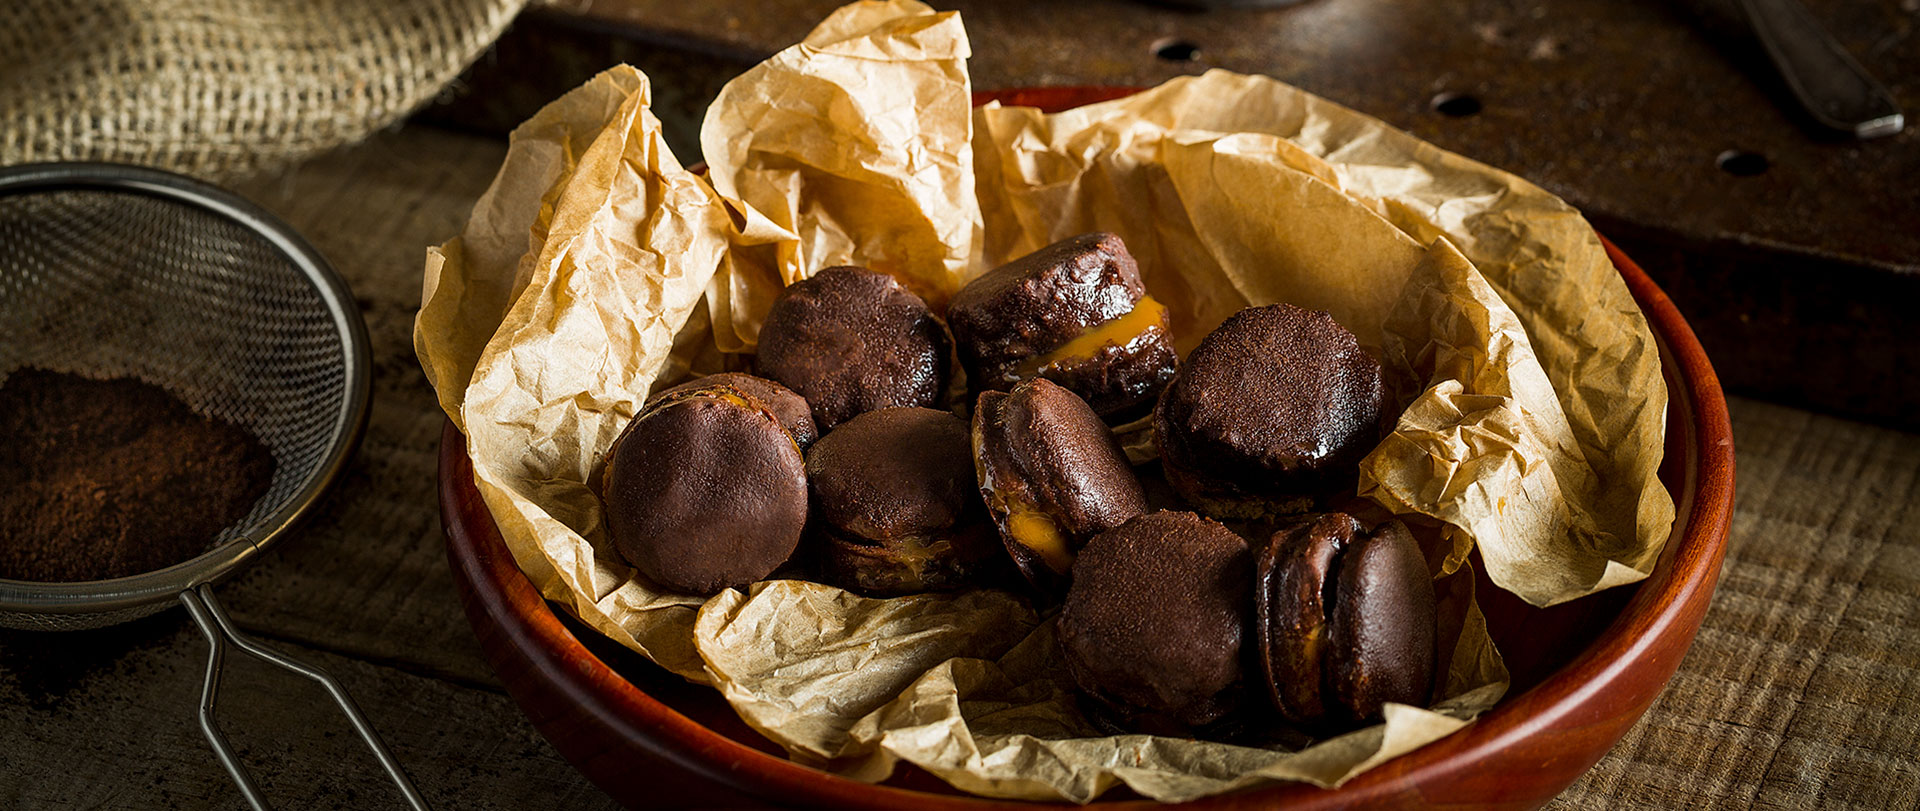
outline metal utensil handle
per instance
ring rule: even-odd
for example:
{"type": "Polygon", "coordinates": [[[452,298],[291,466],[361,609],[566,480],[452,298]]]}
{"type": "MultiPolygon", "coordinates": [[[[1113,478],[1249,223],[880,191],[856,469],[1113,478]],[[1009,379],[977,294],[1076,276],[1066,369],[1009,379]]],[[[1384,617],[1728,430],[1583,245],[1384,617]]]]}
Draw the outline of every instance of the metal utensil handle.
{"type": "Polygon", "coordinates": [[[1903,113],[1888,91],[1845,51],[1798,0],[1741,0],[1752,27],[1798,100],[1820,123],[1864,139],[1896,134],[1905,126],[1903,113]]]}
{"type": "Polygon", "coordinates": [[[214,597],[210,587],[204,584],[180,593],[179,597],[210,644],[207,669],[199,711],[200,725],[220,761],[234,779],[248,803],[259,811],[269,808],[258,787],[230,747],[223,732],[215,725],[214,714],[226,645],[230,642],[244,652],[319,683],[328,691],[401,792],[411,808],[426,811],[427,805],[397,761],[339,682],[323,670],[300,662],[264,646],[238,631],[214,597]]]}

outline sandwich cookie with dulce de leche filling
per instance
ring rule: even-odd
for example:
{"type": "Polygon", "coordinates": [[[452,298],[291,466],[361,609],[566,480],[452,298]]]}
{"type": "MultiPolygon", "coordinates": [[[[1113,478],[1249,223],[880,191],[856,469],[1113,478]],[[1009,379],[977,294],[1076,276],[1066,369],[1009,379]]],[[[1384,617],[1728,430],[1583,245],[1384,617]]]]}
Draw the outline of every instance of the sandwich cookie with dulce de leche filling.
{"type": "Polygon", "coordinates": [[[1189,736],[1242,707],[1242,646],[1248,631],[1253,567],[1248,544],[1225,526],[1191,513],[1161,511],[1142,515],[1095,537],[1078,555],[1057,626],[1059,647],[1071,675],[1091,704],[1090,720],[1146,734],[1189,736]]]}
{"type": "Polygon", "coordinates": [[[888,275],[861,268],[845,266],[828,268],[784,288],[776,298],[762,326],[754,366],[757,373],[785,385],[807,401],[821,433],[861,413],[888,407],[938,407],[949,383],[951,340],[944,325],[931,313],[924,301],[888,275]]]}
{"type": "Polygon", "coordinates": [[[1007,390],[1025,378],[1044,377],[1074,392],[1104,419],[1114,420],[1144,409],[1173,376],[1178,361],[1170,339],[1167,309],[1146,293],[1135,261],[1116,234],[1097,232],[1062,240],[993,270],[968,283],[953,297],[947,314],[972,391],[1007,390]]]}
{"type": "Polygon", "coordinates": [[[977,490],[967,424],[949,412],[920,408],[893,408],[867,412],[839,426],[813,445],[805,460],[811,488],[820,569],[825,582],[872,596],[881,597],[988,585],[1006,570],[1006,556],[994,534],[977,490]]]}
{"type": "Polygon", "coordinates": [[[1139,480],[1109,427],[1074,393],[1042,377],[1016,384],[1009,393],[985,392],[978,398],[973,418],[972,440],[980,490],[1010,555],[1027,579],[1043,593],[1064,588],[1076,552],[1095,536],[1147,511],[1147,499],[1139,480]]]}
{"type": "Polygon", "coordinates": [[[1154,433],[1166,479],[1183,499],[1210,515],[1225,519],[1259,519],[1306,512],[1320,497],[1356,483],[1358,463],[1379,441],[1389,400],[1380,365],[1328,314],[1283,304],[1242,309],[1209,334],[1189,356],[1155,408],[1154,433]]]}
{"type": "Polygon", "coordinates": [[[1386,701],[1425,707],[1429,702],[1436,666],[1436,596],[1424,558],[1405,525],[1392,519],[1369,532],[1346,513],[1302,516],[1280,527],[1258,556],[1255,585],[1257,637],[1262,673],[1274,705],[1286,719],[1306,730],[1332,734],[1380,720],[1386,701]]]}
{"type": "Polygon", "coordinates": [[[794,554],[807,520],[807,485],[800,433],[812,434],[811,422],[801,419],[799,397],[771,382],[722,374],[660,393],[627,425],[608,453],[601,491],[608,533],[617,552],[650,580],[671,591],[702,595],[763,579],[794,554]]]}

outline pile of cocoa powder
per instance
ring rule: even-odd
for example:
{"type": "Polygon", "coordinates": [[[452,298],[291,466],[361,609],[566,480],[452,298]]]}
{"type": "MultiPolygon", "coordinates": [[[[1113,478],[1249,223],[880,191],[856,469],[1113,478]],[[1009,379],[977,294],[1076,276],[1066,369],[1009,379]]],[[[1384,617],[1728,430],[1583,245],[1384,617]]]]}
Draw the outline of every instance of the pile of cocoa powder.
{"type": "Polygon", "coordinates": [[[132,378],[97,379],[25,367],[10,374],[0,386],[0,578],[46,582],[84,581],[125,576],[158,569],[192,558],[209,547],[216,535],[245,516],[270,487],[275,460],[260,440],[241,426],[200,415],[164,389],[132,378]]]}

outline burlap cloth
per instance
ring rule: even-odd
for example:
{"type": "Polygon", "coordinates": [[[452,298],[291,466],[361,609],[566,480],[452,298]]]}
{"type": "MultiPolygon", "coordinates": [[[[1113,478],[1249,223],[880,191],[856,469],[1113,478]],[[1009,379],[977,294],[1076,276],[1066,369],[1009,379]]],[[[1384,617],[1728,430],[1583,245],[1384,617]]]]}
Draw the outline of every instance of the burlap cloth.
{"type": "Polygon", "coordinates": [[[205,177],[224,178],[278,166],[366,137],[431,99],[494,41],[528,0],[8,0],[0,3],[0,154],[0,165],[47,160],[102,160],[150,165],[205,177]]]}

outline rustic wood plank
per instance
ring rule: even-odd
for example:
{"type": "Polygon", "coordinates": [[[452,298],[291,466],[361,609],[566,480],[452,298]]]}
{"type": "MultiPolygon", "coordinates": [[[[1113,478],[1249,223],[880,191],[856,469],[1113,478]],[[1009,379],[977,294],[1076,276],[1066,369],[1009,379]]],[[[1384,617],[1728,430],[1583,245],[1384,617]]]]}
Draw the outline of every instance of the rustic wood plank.
{"type": "Polygon", "coordinates": [[[503,142],[424,128],[406,128],[324,157],[277,176],[243,184],[236,190],[280,215],[325,254],[352,287],[368,326],[373,363],[373,402],[368,428],[352,467],[315,518],[224,590],[241,626],[270,636],[473,683],[494,683],[467,628],[445,564],[435,491],[435,455],[443,417],[413,355],[410,324],[418,307],[424,250],[459,231],[474,201],[490,181],[505,151],[503,142]]]}
{"type": "Polygon", "coordinates": [[[1920,627],[1920,437],[1760,402],[1731,400],[1738,464],[1736,510],[1730,547],[1715,600],[1691,651],[1669,688],[1613,751],[1554,804],[1560,808],[1660,807],[1867,808],[1913,807],[1920,792],[1920,715],[1920,627]]]}
{"type": "MultiPolygon", "coordinates": [[[[1714,608],[1673,684],[1626,739],[1554,805],[1566,808],[1737,806],[1911,806],[1920,784],[1913,755],[1920,737],[1920,634],[1913,626],[1920,609],[1920,437],[1751,401],[1732,402],[1739,461],[1739,492],[1732,545],[1714,608]]],[[[289,220],[334,261],[360,298],[373,340],[376,397],[369,431],[353,468],[317,517],[221,593],[240,623],[335,669],[438,806],[463,808],[602,807],[608,801],[556,757],[493,684],[468,631],[444,563],[434,490],[433,455],[441,417],[412,357],[409,327],[417,303],[421,250],[455,232],[499,162],[503,144],[413,126],[238,189],[289,220]]],[[[203,645],[180,611],[119,628],[65,636],[0,633],[0,808],[240,807],[193,723],[203,645]]],[[[223,718],[283,807],[383,807],[391,797],[340,720],[305,682],[237,662],[223,718]]]]}
{"type": "MultiPolygon", "coordinates": [[[[61,634],[0,631],[0,785],[0,808],[239,809],[245,805],[198,730],[196,715],[206,644],[183,611],[176,610],[117,628],[61,634]]],[[[281,642],[280,650],[326,668],[344,683],[433,807],[449,809],[608,808],[612,803],[563,761],[500,692],[464,687],[281,642]]],[[[218,718],[271,802],[285,809],[402,808],[398,794],[318,685],[244,656],[229,659],[218,718]]]]}

